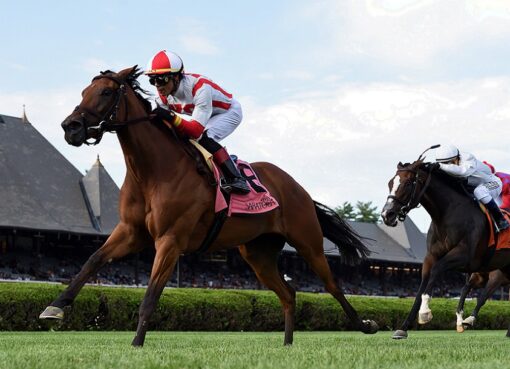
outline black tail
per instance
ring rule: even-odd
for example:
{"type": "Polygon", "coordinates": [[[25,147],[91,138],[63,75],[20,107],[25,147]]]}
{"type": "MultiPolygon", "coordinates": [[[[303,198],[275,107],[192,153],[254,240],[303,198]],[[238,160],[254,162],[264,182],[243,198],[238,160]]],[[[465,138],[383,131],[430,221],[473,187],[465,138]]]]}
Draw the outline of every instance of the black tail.
{"type": "Polygon", "coordinates": [[[315,209],[324,237],[334,243],[339,249],[342,262],[352,265],[357,264],[366,258],[371,253],[362,241],[363,237],[359,235],[332,209],[318,202],[314,201],[315,209]]]}

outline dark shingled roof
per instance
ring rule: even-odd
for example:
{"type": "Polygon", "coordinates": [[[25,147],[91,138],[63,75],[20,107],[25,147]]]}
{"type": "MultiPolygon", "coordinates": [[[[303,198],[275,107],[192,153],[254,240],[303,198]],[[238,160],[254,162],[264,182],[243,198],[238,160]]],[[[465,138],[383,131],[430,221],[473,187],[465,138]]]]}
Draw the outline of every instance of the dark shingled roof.
{"type": "Polygon", "coordinates": [[[83,193],[88,203],[90,215],[96,228],[104,233],[111,233],[119,220],[118,209],[119,189],[102,164],[98,157],[96,161],[81,181],[83,193]]]}
{"type": "MultiPolygon", "coordinates": [[[[364,241],[371,252],[369,260],[407,263],[412,264],[422,264],[426,251],[426,239],[425,235],[421,233],[413,222],[408,218],[402,223],[398,223],[397,227],[388,227],[382,224],[354,222],[348,221],[349,225],[361,236],[372,239],[364,241]]],[[[336,246],[328,240],[324,238],[324,248],[326,255],[338,256],[339,252],[336,246]]],[[[295,249],[286,244],[284,250],[286,251],[295,252],[295,249]]]]}
{"type": "Polygon", "coordinates": [[[119,190],[104,170],[94,178],[94,166],[90,177],[86,178],[66,159],[26,120],[0,114],[0,227],[26,228],[30,229],[104,235],[110,233],[115,218],[107,208],[117,209],[119,190]],[[99,213],[92,213],[100,218],[100,228],[94,227],[87,202],[99,198],[99,213]],[[84,197],[83,186],[89,198],[84,197]],[[82,178],[84,186],[80,185],[82,178]],[[93,184],[96,179],[97,185],[93,184]]]}

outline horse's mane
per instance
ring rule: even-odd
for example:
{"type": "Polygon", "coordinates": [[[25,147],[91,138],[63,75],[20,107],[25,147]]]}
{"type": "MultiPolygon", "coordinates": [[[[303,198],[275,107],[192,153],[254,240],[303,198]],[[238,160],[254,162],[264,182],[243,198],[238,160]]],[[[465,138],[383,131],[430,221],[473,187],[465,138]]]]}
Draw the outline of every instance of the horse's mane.
{"type": "MultiPolygon", "coordinates": [[[[135,66],[124,80],[131,88],[138,99],[142,104],[146,112],[149,113],[152,111],[152,106],[150,102],[144,95],[150,96],[152,94],[140,86],[140,82],[138,81],[138,77],[144,73],[138,66],[135,66]]],[[[99,72],[103,75],[117,76],[118,74],[110,70],[99,72]]]]}
{"type": "MultiPolygon", "coordinates": [[[[151,96],[152,94],[141,87],[138,78],[144,72],[137,66],[135,66],[124,80],[132,89],[136,97],[142,104],[146,112],[152,116],[151,122],[167,134],[170,138],[179,142],[187,153],[193,158],[196,164],[197,170],[200,174],[209,176],[209,183],[213,183],[215,180],[211,172],[207,169],[207,165],[203,157],[193,145],[186,139],[178,135],[172,127],[170,127],[163,122],[163,118],[158,113],[158,109],[152,109],[152,103],[143,95],[151,96]]],[[[117,73],[109,70],[100,73],[103,74],[117,76],[117,73]]]]}

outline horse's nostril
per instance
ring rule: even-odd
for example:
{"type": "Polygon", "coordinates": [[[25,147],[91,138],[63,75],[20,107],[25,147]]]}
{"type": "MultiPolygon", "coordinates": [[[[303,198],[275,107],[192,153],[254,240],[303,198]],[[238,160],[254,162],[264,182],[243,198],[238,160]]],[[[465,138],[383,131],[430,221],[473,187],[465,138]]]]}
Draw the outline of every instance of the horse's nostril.
{"type": "Polygon", "coordinates": [[[393,221],[393,220],[396,216],[396,212],[392,210],[384,210],[381,215],[384,221],[386,222],[390,221],[389,222],[393,221]]]}
{"type": "Polygon", "coordinates": [[[72,131],[77,131],[81,129],[82,129],[83,125],[81,122],[74,120],[73,121],[65,122],[62,124],[63,128],[72,131]]]}

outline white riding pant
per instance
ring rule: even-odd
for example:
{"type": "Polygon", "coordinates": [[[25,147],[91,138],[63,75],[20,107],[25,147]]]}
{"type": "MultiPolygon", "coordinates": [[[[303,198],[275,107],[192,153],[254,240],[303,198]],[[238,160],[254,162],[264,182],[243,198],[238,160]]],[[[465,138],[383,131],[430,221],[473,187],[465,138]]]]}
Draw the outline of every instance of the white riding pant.
{"type": "Polygon", "coordinates": [[[242,110],[240,103],[234,99],[232,99],[230,108],[226,112],[212,116],[208,121],[205,126],[205,128],[208,132],[208,136],[218,142],[225,138],[233,132],[241,122],[243,117],[242,110]]]}
{"type": "Polygon", "coordinates": [[[497,180],[491,181],[480,185],[476,187],[474,191],[475,198],[485,204],[489,203],[493,198],[498,205],[501,205],[502,201],[500,196],[502,189],[502,182],[497,177],[497,180]]]}

